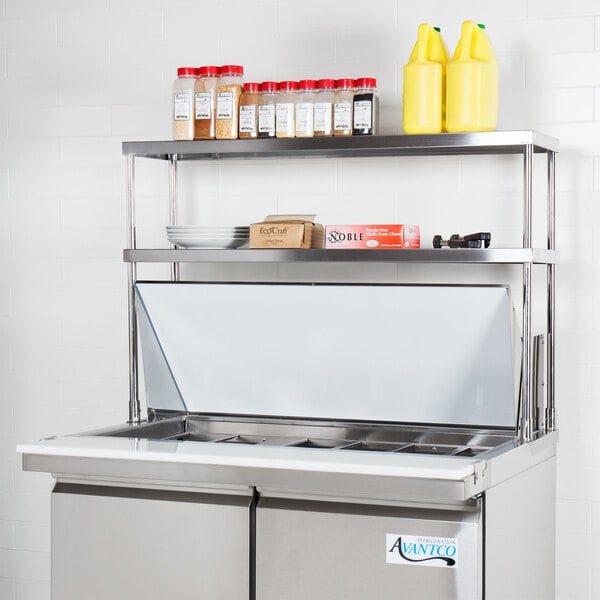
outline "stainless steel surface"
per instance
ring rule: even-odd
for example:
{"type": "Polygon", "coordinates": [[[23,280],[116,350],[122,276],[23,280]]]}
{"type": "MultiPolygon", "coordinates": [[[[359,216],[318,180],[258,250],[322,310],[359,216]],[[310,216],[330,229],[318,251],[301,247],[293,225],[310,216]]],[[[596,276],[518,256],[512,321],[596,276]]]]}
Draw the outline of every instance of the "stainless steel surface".
{"type": "Polygon", "coordinates": [[[547,395],[546,394],[546,364],[547,354],[545,350],[545,337],[541,335],[534,336],[533,353],[534,377],[533,385],[534,395],[533,432],[546,431],[547,395]]]}
{"type": "Polygon", "coordinates": [[[58,484],[52,494],[52,600],[96,599],[161,600],[174,597],[180,600],[196,600],[200,597],[228,599],[248,598],[250,553],[250,497],[84,485],[58,484]]]}
{"type": "Polygon", "coordinates": [[[147,404],[154,410],[177,409],[182,403],[190,412],[370,421],[516,428],[516,394],[513,351],[511,298],[505,286],[313,284],[273,284],[167,283],[137,283],[137,296],[147,404]],[[290,323],[290,315],[298,315],[298,320],[290,323]]]}
{"type": "MultiPolygon", "coordinates": [[[[129,371],[129,398],[128,411],[130,423],[139,423],[141,419],[141,410],[139,397],[138,380],[137,331],[137,319],[135,309],[135,284],[137,277],[137,266],[131,262],[127,267],[128,311],[128,349],[129,371]]],[[[127,237],[129,248],[136,249],[135,193],[135,157],[131,154],[127,154],[127,185],[126,189],[127,197],[127,208],[126,212],[127,226],[127,237]]]]}
{"type": "Polygon", "coordinates": [[[277,419],[265,420],[252,419],[240,420],[231,419],[225,420],[178,416],[131,427],[113,428],[96,434],[111,437],[126,437],[134,439],[175,440],[195,442],[260,444],[293,447],[328,449],[346,452],[353,451],[440,455],[469,458],[475,456],[484,460],[486,453],[503,445],[513,447],[514,433],[509,430],[464,430],[377,424],[334,424],[323,422],[286,423],[277,419]]]}
{"type": "MultiPolygon", "coordinates": [[[[178,155],[176,154],[169,157],[169,225],[177,225],[178,205],[178,155]]],[[[179,280],[180,270],[178,262],[173,262],[171,269],[171,278],[173,282],[179,280]]],[[[170,248],[174,249],[175,247],[172,243],[170,248]]]]}
{"type": "Polygon", "coordinates": [[[556,139],[536,131],[499,131],[493,132],[423,135],[364,136],[350,137],[239,140],[123,142],[123,154],[133,153],[137,156],[166,160],[176,153],[181,160],[220,160],[224,159],[324,157],[397,156],[471,154],[513,154],[523,152],[526,146],[532,146],[535,152],[558,151],[560,143],[556,139]]]}
{"type": "Polygon", "coordinates": [[[389,507],[262,498],[257,506],[256,573],[257,597],[261,600],[294,600],[343,598],[349,600],[396,598],[434,598],[442,600],[479,600],[483,598],[481,565],[483,540],[482,516],[480,511],[472,508],[462,511],[393,508],[389,507]],[[420,564],[403,561],[403,565],[388,562],[397,559],[398,537],[406,540],[400,547],[412,541],[410,535],[426,544],[451,540],[455,545],[450,553],[457,558],[447,564],[444,559],[435,558],[420,564]]]}
{"type": "Polygon", "coordinates": [[[558,262],[559,258],[558,252],[544,249],[423,249],[401,250],[359,250],[301,249],[296,250],[284,249],[256,249],[241,248],[224,250],[182,249],[175,250],[161,249],[126,249],[123,253],[124,262],[183,262],[268,263],[291,262],[340,263],[350,262],[363,263],[393,262],[398,263],[513,264],[531,263],[536,264],[553,264],[558,262]]]}
{"type": "MultiPolygon", "coordinates": [[[[548,265],[547,270],[547,348],[548,358],[547,363],[548,367],[547,380],[548,392],[547,390],[548,404],[546,419],[546,431],[552,431],[556,429],[555,402],[555,316],[556,312],[555,303],[555,265],[548,265]]],[[[547,152],[547,203],[548,215],[547,219],[548,241],[548,249],[554,252],[556,235],[555,222],[555,207],[556,197],[555,187],[555,152],[547,152]]]]}
{"type": "Polygon", "coordinates": [[[485,600],[551,600],[555,598],[555,577],[556,459],[552,457],[488,490],[485,495],[486,514],[485,593],[485,600]]]}

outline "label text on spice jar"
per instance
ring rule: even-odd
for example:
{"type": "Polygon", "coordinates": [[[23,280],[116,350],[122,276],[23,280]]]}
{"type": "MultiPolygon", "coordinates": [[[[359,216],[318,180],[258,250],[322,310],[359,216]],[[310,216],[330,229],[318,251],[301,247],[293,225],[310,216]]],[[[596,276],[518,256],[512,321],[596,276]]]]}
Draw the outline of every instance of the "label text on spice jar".
{"type": "Polygon", "coordinates": [[[332,103],[314,103],[314,127],[315,131],[324,131],[326,132],[331,130],[332,120],[332,103]]]}
{"type": "Polygon", "coordinates": [[[278,103],[276,106],[276,124],[277,132],[286,132],[293,136],[294,116],[294,103],[278,103]]]}
{"type": "Polygon", "coordinates": [[[209,92],[196,92],[195,97],[195,120],[202,120],[211,119],[212,115],[212,94],[209,92]]]}
{"type": "Polygon", "coordinates": [[[275,132],[275,106],[272,104],[268,104],[266,105],[260,105],[259,108],[258,125],[258,129],[260,133],[267,133],[271,134],[275,132]]]}
{"type": "Polygon", "coordinates": [[[240,106],[239,125],[239,131],[245,133],[256,133],[256,105],[244,105],[240,106]]]}
{"type": "Polygon", "coordinates": [[[313,131],[313,103],[297,103],[296,106],[296,131],[309,133],[313,131]]]}
{"type": "Polygon", "coordinates": [[[337,131],[352,129],[352,102],[336,102],[334,106],[334,129],[337,131]]]}
{"type": "Polygon", "coordinates": [[[191,92],[186,92],[184,93],[175,93],[173,96],[174,120],[179,121],[186,121],[190,120],[191,116],[191,92]]]}
{"type": "Polygon", "coordinates": [[[354,102],[354,129],[370,129],[372,126],[372,102],[369,100],[363,100],[354,102]]]}
{"type": "Polygon", "coordinates": [[[228,120],[233,118],[233,100],[234,94],[231,92],[217,92],[217,119],[222,120],[228,120]]]}

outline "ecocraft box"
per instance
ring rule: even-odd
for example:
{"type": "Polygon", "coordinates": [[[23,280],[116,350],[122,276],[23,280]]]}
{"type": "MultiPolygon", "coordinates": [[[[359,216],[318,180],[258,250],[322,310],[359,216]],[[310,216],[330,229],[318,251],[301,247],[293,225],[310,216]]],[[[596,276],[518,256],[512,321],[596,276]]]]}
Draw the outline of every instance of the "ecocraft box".
{"type": "Polygon", "coordinates": [[[324,230],[323,225],[314,222],[315,215],[268,215],[263,222],[251,224],[250,229],[249,248],[322,248],[323,244],[324,230]]]}
{"type": "Polygon", "coordinates": [[[399,224],[376,224],[372,225],[326,225],[325,248],[366,249],[411,249],[420,248],[420,230],[419,226],[399,224]]]}

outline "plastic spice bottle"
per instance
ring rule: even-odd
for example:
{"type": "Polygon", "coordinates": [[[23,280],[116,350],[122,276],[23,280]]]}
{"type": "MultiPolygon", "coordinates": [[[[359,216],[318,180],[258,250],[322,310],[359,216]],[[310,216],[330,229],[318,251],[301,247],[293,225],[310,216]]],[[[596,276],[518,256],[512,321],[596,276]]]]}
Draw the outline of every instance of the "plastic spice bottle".
{"type": "Polygon", "coordinates": [[[291,138],[295,137],[295,107],[298,89],[298,82],[294,81],[281,81],[279,87],[279,92],[276,107],[276,138],[291,138]]]}
{"type": "Polygon", "coordinates": [[[276,137],[275,125],[276,115],[276,107],[279,84],[276,82],[266,81],[261,84],[261,94],[258,107],[258,138],[276,137]]]}
{"type": "Polygon", "coordinates": [[[336,89],[334,99],[333,132],[334,136],[351,136],[353,130],[352,126],[353,117],[352,113],[353,109],[353,101],[356,83],[354,79],[338,79],[336,83],[336,89]]]}
{"type": "Polygon", "coordinates": [[[196,81],[194,89],[195,105],[195,118],[194,139],[215,139],[215,113],[216,109],[215,98],[215,91],[219,84],[219,67],[215,66],[201,66],[199,69],[199,77],[196,81]]]}
{"type": "Polygon", "coordinates": [[[360,78],[356,80],[356,92],[353,99],[353,135],[373,135],[378,133],[379,105],[379,101],[376,88],[377,83],[375,78],[360,78]]]}
{"type": "Polygon", "coordinates": [[[331,136],[333,133],[332,129],[333,125],[333,108],[335,89],[336,83],[334,79],[320,79],[317,84],[318,91],[315,98],[314,107],[314,136],[331,136]]]}
{"type": "Polygon", "coordinates": [[[177,69],[177,78],[174,82],[172,90],[173,110],[173,140],[194,140],[194,103],[193,98],[195,83],[199,73],[197,68],[191,67],[181,67],[177,69]]]}
{"type": "Polygon", "coordinates": [[[238,133],[239,101],[242,89],[244,70],[242,66],[236,65],[221,66],[219,86],[215,89],[216,101],[216,139],[237,139],[238,133]]]}
{"type": "Polygon", "coordinates": [[[299,83],[299,90],[298,97],[295,109],[295,137],[314,137],[314,99],[315,101],[317,83],[316,80],[301,80],[299,83]]]}
{"type": "Polygon", "coordinates": [[[258,105],[260,98],[260,83],[245,83],[243,89],[239,104],[239,138],[258,138],[258,105]]]}

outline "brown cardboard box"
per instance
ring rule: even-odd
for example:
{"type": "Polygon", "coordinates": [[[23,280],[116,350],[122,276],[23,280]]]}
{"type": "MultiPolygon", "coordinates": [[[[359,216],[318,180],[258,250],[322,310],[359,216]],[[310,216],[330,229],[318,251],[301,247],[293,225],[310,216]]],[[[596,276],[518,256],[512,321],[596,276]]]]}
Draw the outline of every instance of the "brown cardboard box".
{"type": "Polygon", "coordinates": [[[324,230],[323,225],[314,222],[315,215],[268,215],[263,222],[250,224],[249,248],[323,248],[324,230]]]}

